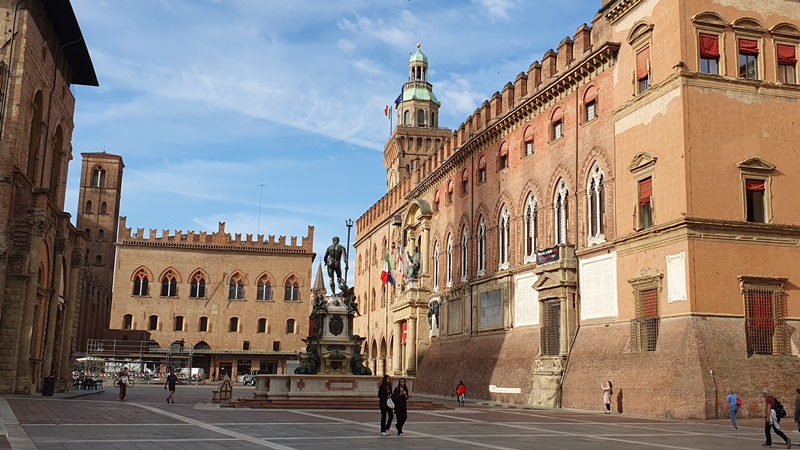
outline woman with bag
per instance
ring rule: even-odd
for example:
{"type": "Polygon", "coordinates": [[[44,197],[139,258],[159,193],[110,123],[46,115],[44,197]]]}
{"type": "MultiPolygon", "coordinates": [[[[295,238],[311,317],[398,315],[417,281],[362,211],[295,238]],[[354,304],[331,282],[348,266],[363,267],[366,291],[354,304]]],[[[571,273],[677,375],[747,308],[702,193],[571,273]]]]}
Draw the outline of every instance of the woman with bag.
{"type": "Polygon", "coordinates": [[[611,400],[613,393],[613,386],[611,381],[607,381],[605,385],[601,384],[601,388],[603,391],[603,401],[605,405],[606,409],[605,414],[611,414],[611,400]]]}
{"type": "Polygon", "coordinates": [[[393,409],[395,406],[391,398],[392,392],[392,387],[391,380],[389,375],[384,375],[383,379],[379,387],[378,393],[379,403],[381,414],[381,435],[388,436],[394,414],[393,409]],[[388,420],[386,419],[388,414],[388,420]]]}
{"type": "Polygon", "coordinates": [[[729,407],[730,419],[732,424],[733,430],[737,430],[736,417],[739,408],[742,404],[742,400],[738,396],[737,394],[733,392],[733,389],[728,389],[728,394],[726,398],[726,402],[728,403],[729,407]]]}
{"type": "Polygon", "coordinates": [[[395,406],[395,412],[397,419],[396,427],[398,432],[398,436],[403,436],[403,426],[407,419],[407,400],[411,395],[406,385],[406,378],[399,378],[398,385],[394,390],[392,396],[395,406]]]}

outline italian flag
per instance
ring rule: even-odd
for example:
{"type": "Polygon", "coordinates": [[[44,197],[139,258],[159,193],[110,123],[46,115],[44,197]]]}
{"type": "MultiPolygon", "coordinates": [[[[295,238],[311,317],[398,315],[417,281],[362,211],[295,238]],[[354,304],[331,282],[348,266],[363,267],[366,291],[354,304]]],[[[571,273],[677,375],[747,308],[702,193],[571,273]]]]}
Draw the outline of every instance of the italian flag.
{"type": "Polygon", "coordinates": [[[381,278],[383,285],[390,283],[394,286],[395,282],[392,275],[392,268],[389,257],[388,252],[385,258],[383,269],[381,273],[381,278]]]}

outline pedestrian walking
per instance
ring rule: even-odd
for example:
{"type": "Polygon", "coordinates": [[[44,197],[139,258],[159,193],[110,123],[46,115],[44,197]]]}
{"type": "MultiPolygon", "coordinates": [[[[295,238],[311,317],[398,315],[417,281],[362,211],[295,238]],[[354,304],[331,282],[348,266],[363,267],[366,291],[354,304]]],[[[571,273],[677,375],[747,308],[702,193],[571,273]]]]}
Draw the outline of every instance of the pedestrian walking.
{"type": "Polygon", "coordinates": [[[800,388],[796,388],[796,394],[794,414],[794,422],[797,424],[798,428],[798,432],[800,432],[800,388]]]}
{"type": "Polygon", "coordinates": [[[780,403],[777,398],[770,393],[769,389],[764,389],[762,393],[765,400],[765,434],[766,440],[765,444],[762,444],[763,447],[771,448],[772,440],[771,432],[772,430],[786,442],[787,449],[791,447],[791,440],[781,431],[779,423],[780,418],[776,411],[783,408],[778,406],[780,403]]]}
{"type": "Polygon", "coordinates": [[[733,430],[737,430],[736,418],[738,411],[738,409],[742,402],[736,393],[734,393],[732,389],[729,389],[726,397],[726,401],[729,407],[730,420],[732,424],[733,430]]]}
{"type": "Polygon", "coordinates": [[[403,426],[407,419],[407,400],[411,395],[407,387],[405,378],[400,378],[398,382],[398,386],[394,389],[392,397],[395,407],[395,414],[397,418],[396,426],[398,434],[398,436],[403,436],[403,426]]]}
{"type": "Polygon", "coordinates": [[[613,393],[613,386],[611,381],[607,381],[605,385],[601,384],[601,387],[603,391],[603,401],[605,405],[606,409],[605,414],[611,414],[611,400],[613,393]]]}
{"type": "Polygon", "coordinates": [[[464,406],[464,402],[466,391],[466,387],[463,382],[461,379],[456,389],[458,405],[462,407],[464,406]]]}
{"type": "Polygon", "coordinates": [[[212,383],[215,383],[216,381],[216,371],[212,371],[211,378],[212,383]]]}
{"type": "Polygon", "coordinates": [[[394,415],[393,409],[395,405],[392,400],[391,404],[387,401],[391,400],[392,394],[392,385],[390,375],[384,375],[378,391],[379,405],[381,413],[381,435],[386,436],[390,434],[389,432],[394,415]]]}
{"type": "Polygon", "coordinates": [[[129,382],[129,378],[127,370],[127,367],[123,367],[119,374],[119,400],[121,401],[125,400],[127,388],[129,382]]]}
{"type": "Polygon", "coordinates": [[[166,377],[165,382],[164,389],[169,391],[169,395],[166,399],[166,402],[174,404],[174,397],[176,385],[178,379],[174,372],[174,370],[170,370],[170,375],[166,377]]]}

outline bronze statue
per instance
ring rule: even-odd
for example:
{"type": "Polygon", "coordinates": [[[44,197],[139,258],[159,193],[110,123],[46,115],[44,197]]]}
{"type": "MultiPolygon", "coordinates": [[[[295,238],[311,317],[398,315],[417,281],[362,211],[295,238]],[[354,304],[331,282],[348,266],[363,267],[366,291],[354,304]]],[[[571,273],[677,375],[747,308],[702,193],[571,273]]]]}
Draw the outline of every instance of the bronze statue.
{"type": "Polygon", "coordinates": [[[413,280],[419,278],[420,274],[420,253],[419,248],[415,246],[414,250],[414,254],[408,254],[409,262],[408,279],[413,280]]]}
{"type": "Polygon", "coordinates": [[[317,345],[308,345],[307,349],[308,353],[307,358],[304,365],[296,368],[294,372],[296,374],[317,374],[321,367],[321,360],[317,350],[317,345]]]}
{"type": "Polygon", "coordinates": [[[440,326],[439,317],[439,312],[440,306],[438,300],[434,300],[429,304],[428,318],[429,326],[431,330],[440,326]],[[434,328],[434,324],[436,325],[434,328]]]}
{"type": "Polygon", "coordinates": [[[344,258],[345,269],[349,269],[349,264],[347,254],[347,250],[344,246],[340,245],[338,235],[332,238],[333,243],[327,249],[324,258],[325,263],[330,280],[330,286],[332,291],[332,295],[336,296],[336,287],[337,281],[340,286],[346,286],[345,281],[342,277],[341,259],[344,258]],[[336,277],[334,279],[334,273],[336,277]]]}

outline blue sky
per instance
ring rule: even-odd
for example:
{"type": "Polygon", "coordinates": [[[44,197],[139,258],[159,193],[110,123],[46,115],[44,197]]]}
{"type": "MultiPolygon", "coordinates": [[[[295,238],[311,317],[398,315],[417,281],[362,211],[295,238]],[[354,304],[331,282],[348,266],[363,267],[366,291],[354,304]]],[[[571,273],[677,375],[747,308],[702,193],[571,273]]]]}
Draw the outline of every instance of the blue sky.
{"type": "Polygon", "coordinates": [[[214,231],[223,220],[229,233],[256,233],[259,229],[259,184],[264,184],[260,215],[260,233],[304,237],[308,224],[315,227],[316,266],[334,234],[346,241],[345,219],[356,219],[385,194],[386,178],[382,151],[389,134],[389,120],[383,115],[384,106],[393,102],[407,78],[408,60],[419,38],[429,61],[429,79],[440,102],[440,126],[455,129],[483,102],[584,23],[591,23],[601,0],[467,0],[459,1],[403,0],[71,0],[92,58],[101,87],[74,86],[76,109],[66,208],[76,213],[81,153],[105,151],[123,156],[125,164],[121,210],[131,228],[214,231]]]}

